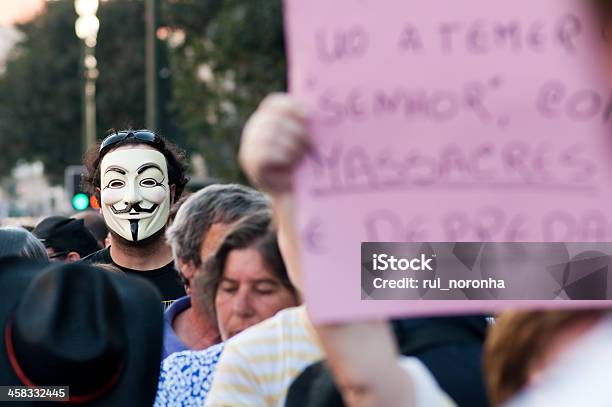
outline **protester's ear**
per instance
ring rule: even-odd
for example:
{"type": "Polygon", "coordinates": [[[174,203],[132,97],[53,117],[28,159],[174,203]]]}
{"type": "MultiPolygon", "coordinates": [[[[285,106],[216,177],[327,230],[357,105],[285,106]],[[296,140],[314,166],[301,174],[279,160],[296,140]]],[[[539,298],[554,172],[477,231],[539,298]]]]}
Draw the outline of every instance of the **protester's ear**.
{"type": "Polygon", "coordinates": [[[79,261],[81,258],[80,254],[76,252],[69,252],[67,255],[66,259],[70,262],[72,262],[79,261]]]}
{"type": "Polygon", "coordinates": [[[198,268],[196,266],[191,260],[187,261],[181,260],[182,259],[177,259],[179,269],[179,273],[183,276],[187,290],[187,294],[191,294],[191,282],[195,276],[195,274],[198,268]]]}

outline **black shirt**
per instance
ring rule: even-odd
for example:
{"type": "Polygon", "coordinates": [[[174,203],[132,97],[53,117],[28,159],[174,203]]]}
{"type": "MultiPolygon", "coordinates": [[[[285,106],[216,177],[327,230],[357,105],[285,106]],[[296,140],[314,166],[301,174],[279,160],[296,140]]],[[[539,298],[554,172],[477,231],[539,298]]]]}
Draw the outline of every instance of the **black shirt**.
{"type": "Polygon", "coordinates": [[[89,264],[111,264],[129,275],[137,276],[148,280],[156,286],[165,302],[173,301],[186,295],[183,285],[179,278],[178,272],[175,268],[172,262],[161,268],[145,271],[129,269],[121,266],[117,264],[111,259],[110,247],[98,251],[82,259],[83,262],[89,264]]]}

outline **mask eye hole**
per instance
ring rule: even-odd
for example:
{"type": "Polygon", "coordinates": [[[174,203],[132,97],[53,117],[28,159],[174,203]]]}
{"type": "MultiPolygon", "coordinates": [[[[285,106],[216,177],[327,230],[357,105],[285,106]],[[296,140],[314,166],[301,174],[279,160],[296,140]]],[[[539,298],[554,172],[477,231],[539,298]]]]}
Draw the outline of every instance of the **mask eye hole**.
{"type": "Polygon", "coordinates": [[[107,184],[108,188],[116,189],[118,188],[122,188],[125,184],[125,182],[120,180],[112,180],[107,184]]]}
{"type": "Polygon", "coordinates": [[[140,181],[140,185],[143,187],[148,188],[154,187],[158,185],[158,183],[155,179],[149,178],[147,178],[140,181]]]}

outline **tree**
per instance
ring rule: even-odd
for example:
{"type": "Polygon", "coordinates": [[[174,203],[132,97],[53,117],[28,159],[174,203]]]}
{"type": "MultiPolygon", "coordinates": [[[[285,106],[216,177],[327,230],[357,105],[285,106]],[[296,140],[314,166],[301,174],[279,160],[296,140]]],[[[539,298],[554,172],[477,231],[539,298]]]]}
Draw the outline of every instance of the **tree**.
{"type": "Polygon", "coordinates": [[[3,159],[0,163],[0,168],[5,175],[19,159],[30,161],[41,159],[49,171],[55,175],[59,174],[68,163],[73,163],[79,157],[80,147],[80,109],[79,43],[74,33],[74,13],[68,2],[48,3],[46,13],[40,15],[30,22],[18,27],[23,34],[22,39],[12,51],[6,66],[6,71],[0,82],[0,149],[3,153],[3,159]]]}
{"type": "MultiPolygon", "coordinates": [[[[1,174],[7,174],[18,160],[34,161],[41,160],[45,165],[46,173],[52,183],[62,183],[64,167],[81,162],[82,148],[81,114],[82,96],[81,41],[75,36],[74,27],[76,17],[73,0],[46,2],[46,10],[31,21],[17,27],[24,34],[9,56],[4,74],[0,79],[0,149],[3,153],[0,168],[1,174]]],[[[144,6],[142,1],[121,0],[100,3],[99,16],[101,23],[96,51],[100,75],[97,82],[97,133],[99,139],[109,127],[144,126],[144,6]]]]}
{"type": "Polygon", "coordinates": [[[172,94],[170,108],[184,141],[190,149],[199,151],[204,155],[213,176],[234,180],[239,178],[236,154],[241,130],[245,121],[265,95],[273,91],[283,91],[286,86],[285,73],[286,69],[281,4],[281,0],[202,0],[165,1],[162,15],[174,36],[185,37],[182,43],[169,35],[167,41],[170,51],[171,86],[172,94]]]}
{"type": "MultiPolygon", "coordinates": [[[[170,34],[166,37],[165,48],[168,52],[168,67],[161,67],[164,79],[159,82],[170,88],[162,107],[162,133],[189,151],[199,151],[206,158],[211,175],[231,180],[240,179],[236,156],[240,133],[245,121],[266,93],[285,90],[285,63],[281,0],[159,0],[162,6],[162,23],[170,34]]],[[[81,44],[74,32],[75,13],[72,0],[46,2],[46,11],[19,27],[24,36],[10,55],[5,72],[0,78],[0,151],[4,152],[0,165],[0,172],[6,175],[18,160],[43,160],[50,182],[61,183],[65,166],[80,163],[82,150],[81,99],[82,72],[81,67],[81,44]]],[[[99,74],[97,82],[97,134],[100,139],[108,128],[144,127],[145,104],[144,61],[144,0],[113,0],[100,3],[98,14],[101,23],[96,51],[99,74]]]]}

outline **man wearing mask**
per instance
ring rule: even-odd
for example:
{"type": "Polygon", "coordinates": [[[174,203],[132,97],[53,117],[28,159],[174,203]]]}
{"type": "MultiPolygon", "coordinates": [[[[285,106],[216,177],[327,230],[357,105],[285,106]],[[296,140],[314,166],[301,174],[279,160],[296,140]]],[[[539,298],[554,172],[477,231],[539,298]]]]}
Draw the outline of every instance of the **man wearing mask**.
{"type": "Polygon", "coordinates": [[[112,131],[99,145],[89,150],[84,157],[88,175],[84,183],[99,201],[104,220],[110,231],[112,245],[87,257],[83,261],[94,264],[112,264],[126,273],[146,278],[157,287],[166,304],[186,294],[174,267],[172,251],[165,241],[164,233],[171,205],[179,199],[187,182],[185,156],[176,146],[149,130],[112,131]]]}

